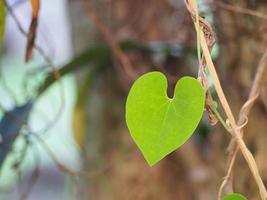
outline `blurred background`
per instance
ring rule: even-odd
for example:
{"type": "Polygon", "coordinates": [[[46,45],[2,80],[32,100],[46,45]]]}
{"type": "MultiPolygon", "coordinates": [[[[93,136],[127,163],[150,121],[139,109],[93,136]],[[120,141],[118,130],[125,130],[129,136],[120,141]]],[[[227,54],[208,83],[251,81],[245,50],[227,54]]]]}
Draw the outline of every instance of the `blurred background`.
{"type": "MultiPolygon", "coordinates": [[[[177,199],[182,200],[213,200],[217,198],[218,189],[228,168],[227,147],[231,138],[220,123],[212,126],[206,113],[194,134],[188,142],[154,166],[149,167],[131,138],[125,123],[125,105],[127,94],[133,81],[138,77],[148,71],[162,71],[168,78],[168,93],[172,95],[175,82],[184,75],[198,77],[198,64],[196,35],[193,22],[182,0],[40,0],[37,31],[35,40],[36,48],[29,62],[25,62],[27,35],[32,19],[32,8],[29,0],[6,0],[2,14],[0,29],[5,27],[1,59],[0,82],[0,106],[1,110],[0,131],[2,138],[0,145],[0,199],[7,200],[80,200],[118,200],[122,199],[159,200],[177,199]],[[57,78],[54,67],[61,73],[61,79],[57,78]]],[[[263,0],[210,1],[198,0],[200,13],[212,26],[216,34],[216,44],[211,53],[228,100],[236,116],[248,96],[258,63],[267,45],[267,2],[263,0]]],[[[245,141],[256,159],[263,181],[267,183],[267,133],[267,88],[264,86],[259,99],[253,109],[245,130],[245,141]]],[[[256,185],[243,158],[239,155],[234,168],[233,189],[247,196],[249,200],[259,199],[256,185]]],[[[231,190],[226,186],[225,193],[231,190]]]]}

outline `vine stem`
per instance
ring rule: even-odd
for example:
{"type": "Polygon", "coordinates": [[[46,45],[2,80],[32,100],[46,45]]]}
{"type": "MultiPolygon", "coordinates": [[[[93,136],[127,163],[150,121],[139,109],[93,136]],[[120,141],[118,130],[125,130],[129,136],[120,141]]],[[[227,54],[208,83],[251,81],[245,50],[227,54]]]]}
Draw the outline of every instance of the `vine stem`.
{"type": "MultiPolygon", "coordinates": [[[[253,83],[248,99],[244,104],[241,109],[239,114],[238,125],[240,125],[245,122],[243,121],[248,118],[248,116],[252,107],[254,103],[258,97],[260,92],[260,90],[263,84],[264,77],[266,77],[267,73],[267,47],[260,60],[255,77],[253,83]]],[[[238,151],[239,151],[239,147],[234,139],[232,139],[229,145],[229,150],[230,164],[226,174],[225,178],[220,187],[219,191],[218,196],[221,196],[223,189],[226,185],[231,179],[231,175],[238,151]]],[[[239,130],[241,131],[241,136],[243,136],[243,130],[239,130]]]]}
{"type": "MultiPolygon", "coordinates": [[[[229,124],[232,129],[230,132],[235,139],[245,159],[252,174],[259,189],[260,195],[262,200],[265,200],[267,197],[267,192],[259,173],[258,168],[256,164],[256,162],[253,156],[247,147],[242,138],[242,136],[241,132],[242,126],[238,126],[236,123],[234,116],[231,110],[220,83],[216,70],[211,57],[205,37],[203,31],[200,27],[198,27],[200,36],[200,43],[206,62],[208,68],[214,84],[217,93],[220,101],[227,117],[229,122],[229,124]]],[[[197,0],[188,0],[188,2],[191,8],[196,13],[197,13],[196,8],[197,10],[196,4],[197,6],[197,0]]]]}
{"type": "Polygon", "coordinates": [[[103,21],[97,14],[90,1],[86,0],[83,0],[85,11],[86,15],[93,21],[96,27],[100,32],[103,36],[107,43],[110,45],[115,57],[116,57],[121,64],[124,71],[130,78],[134,80],[137,79],[138,75],[135,70],[135,69],[132,64],[128,57],[117,43],[116,39],[114,36],[114,35],[110,29],[108,29],[103,21]]]}
{"type": "Polygon", "coordinates": [[[206,40],[203,32],[200,28],[200,41],[203,52],[203,54],[207,63],[207,66],[209,70],[211,76],[217,93],[220,101],[224,110],[231,125],[232,126],[236,125],[236,122],[234,117],[227,100],[225,96],[219,80],[216,70],[214,65],[206,43],[206,40]]]}
{"type": "Polygon", "coordinates": [[[232,129],[231,133],[234,137],[235,138],[242,153],[246,161],[255,180],[260,192],[261,199],[265,200],[267,197],[267,192],[262,180],[259,174],[255,159],[253,157],[251,153],[248,149],[243,140],[241,134],[240,129],[236,124],[235,120],[229,105],[227,101],[223,91],[214,65],[210,55],[204,34],[201,29],[200,34],[200,41],[203,52],[204,55],[207,63],[207,66],[210,72],[214,85],[220,101],[222,105],[227,117],[229,120],[230,125],[232,129]]]}

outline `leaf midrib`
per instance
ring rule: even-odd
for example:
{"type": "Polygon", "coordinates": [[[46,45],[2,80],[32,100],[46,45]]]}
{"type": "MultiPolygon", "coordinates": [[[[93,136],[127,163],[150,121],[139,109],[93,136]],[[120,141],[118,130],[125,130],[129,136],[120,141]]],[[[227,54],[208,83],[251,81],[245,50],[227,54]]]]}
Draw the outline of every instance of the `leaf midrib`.
{"type": "Polygon", "coordinates": [[[162,138],[163,136],[161,135],[164,135],[163,132],[164,129],[163,129],[165,125],[166,120],[170,107],[171,103],[172,105],[172,100],[170,99],[168,99],[167,103],[169,103],[165,114],[163,120],[160,130],[160,134],[158,136],[157,143],[156,141],[157,146],[156,146],[157,148],[155,149],[158,149],[158,153],[161,154],[161,147],[159,142],[162,138]]]}

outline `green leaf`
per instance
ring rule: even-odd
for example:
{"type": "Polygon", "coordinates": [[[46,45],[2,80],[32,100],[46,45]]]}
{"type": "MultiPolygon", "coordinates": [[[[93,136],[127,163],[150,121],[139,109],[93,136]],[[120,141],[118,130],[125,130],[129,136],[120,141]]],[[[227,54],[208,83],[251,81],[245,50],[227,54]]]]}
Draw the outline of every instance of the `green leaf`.
{"type": "Polygon", "coordinates": [[[5,10],[5,6],[4,1],[0,1],[0,58],[2,55],[2,51],[4,38],[5,26],[5,17],[6,15],[5,10]]]}
{"type": "Polygon", "coordinates": [[[193,133],[197,126],[202,116],[204,108],[204,91],[200,83],[195,78],[189,77],[184,77],[177,82],[175,89],[174,96],[172,99],[167,96],[167,81],[164,75],[159,72],[150,72],[137,79],[133,85],[129,93],[126,104],[126,121],[132,137],[135,142],[140,149],[149,165],[153,165],[186,142],[193,133]]]}
{"type": "Polygon", "coordinates": [[[243,196],[242,195],[237,193],[232,193],[234,194],[230,194],[223,197],[222,200],[247,200],[247,198],[243,196]]]}

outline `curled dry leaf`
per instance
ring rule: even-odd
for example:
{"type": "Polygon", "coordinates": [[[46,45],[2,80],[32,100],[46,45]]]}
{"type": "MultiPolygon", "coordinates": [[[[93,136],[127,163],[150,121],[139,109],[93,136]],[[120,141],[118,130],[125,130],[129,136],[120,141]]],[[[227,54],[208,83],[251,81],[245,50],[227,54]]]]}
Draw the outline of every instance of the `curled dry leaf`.
{"type": "MultiPolygon", "coordinates": [[[[218,120],[217,116],[213,113],[212,108],[213,101],[209,94],[208,93],[208,83],[205,71],[206,62],[204,56],[202,56],[202,57],[199,64],[198,78],[205,90],[205,107],[209,117],[209,121],[211,125],[213,125],[217,124],[218,120]]],[[[199,21],[199,25],[203,32],[210,52],[211,52],[216,40],[215,37],[215,33],[212,28],[210,24],[206,21],[205,17],[202,16],[198,16],[199,21]]],[[[185,0],[185,3],[190,14],[195,24],[197,19],[196,13],[192,10],[190,5],[189,4],[188,0],[185,0]]]]}
{"type": "Polygon", "coordinates": [[[32,58],[34,45],[35,41],[37,28],[38,24],[38,17],[40,5],[40,1],[38,0],[30,0],[30,2],[32,9],[32,17],[30,26],[29,31],[27,37],[27,42],[25,58],[25,62],[27,62],[32,58]]]}

